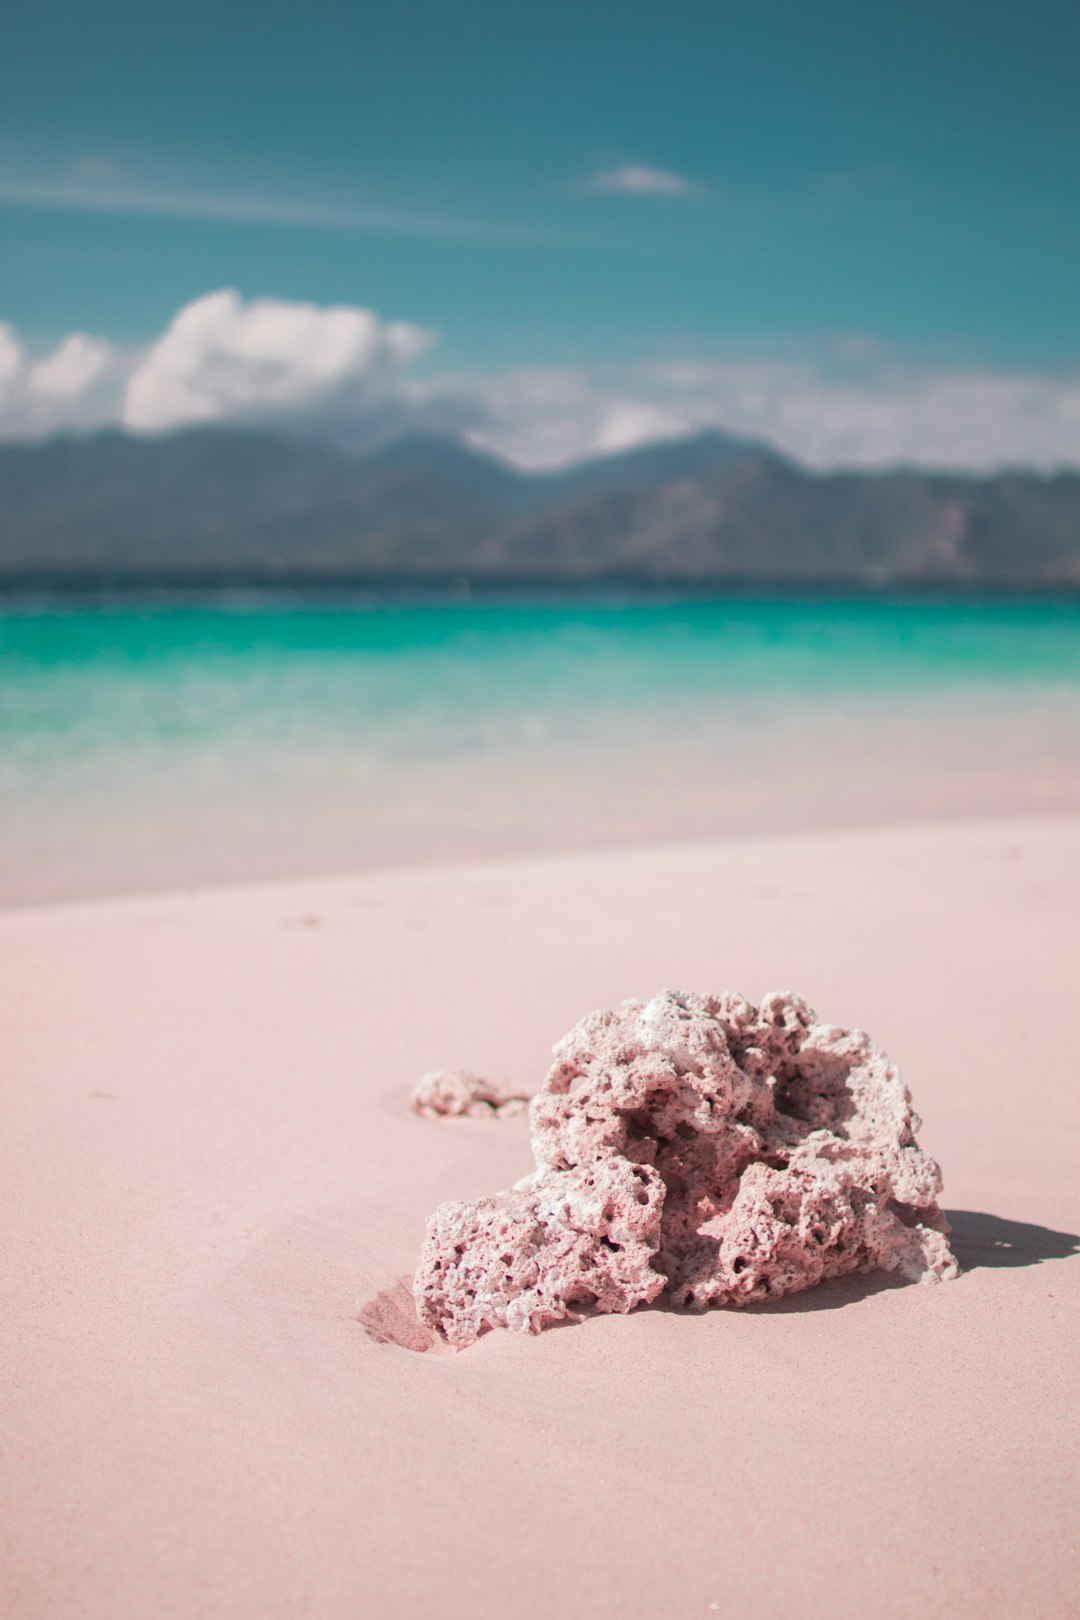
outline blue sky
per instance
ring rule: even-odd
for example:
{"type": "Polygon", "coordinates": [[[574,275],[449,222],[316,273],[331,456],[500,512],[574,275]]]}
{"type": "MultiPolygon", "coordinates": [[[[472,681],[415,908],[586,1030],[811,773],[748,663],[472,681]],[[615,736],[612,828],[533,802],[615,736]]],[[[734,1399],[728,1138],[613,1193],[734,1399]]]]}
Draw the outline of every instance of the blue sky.
{"type": "Polygon", "coordinates": [[[1079,14],[1075,6],[959,1],[881,6],[805,0],[654,4],[357,4],[87,5],[45,0],[8,21],[0,70],[0,312],[29,356],[80,330],[128,347],[153,343],[177,310],[216,288],[236,288],[243,298],[360,306],[438,334],[412,362],[414,376],[491,376],[526,368],[599,369],[674,363],[800,365],[827,379],[873,362],[876,374],[1036,376],[1069,389],[1080,363],[1080,209],[1077,204],[1079,14]]]}

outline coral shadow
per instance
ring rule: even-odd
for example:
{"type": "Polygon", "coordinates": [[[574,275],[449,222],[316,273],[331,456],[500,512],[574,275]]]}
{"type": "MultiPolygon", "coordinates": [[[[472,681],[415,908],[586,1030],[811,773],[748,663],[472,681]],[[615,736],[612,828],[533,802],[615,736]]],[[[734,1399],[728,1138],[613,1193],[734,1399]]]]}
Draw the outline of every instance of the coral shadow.
{"type": "Polygon", "coordinates": [[[1013,1221],[987,1213],[962,1210],[947,1210],[946,1215],[952,1227],[951,1244],[963,1270],[983,1268],[1007,1268],[1036,1265],[1043,1261],[1066,1258],[1080,1252],[1080,1235],[1061,1232],[1035,1224],[1013,1221]]]}
{"type": "Polygon", "coordinates": [[[825,1280],[806,1290],[783,1296],[775,1300],[758,1300],[738,1308],[741,1314],[792,1314],[839,1309],[880,1293],[910,1286],[908,1282],[894,1273],[877,1272],[857,1273],[825,1280]]]}

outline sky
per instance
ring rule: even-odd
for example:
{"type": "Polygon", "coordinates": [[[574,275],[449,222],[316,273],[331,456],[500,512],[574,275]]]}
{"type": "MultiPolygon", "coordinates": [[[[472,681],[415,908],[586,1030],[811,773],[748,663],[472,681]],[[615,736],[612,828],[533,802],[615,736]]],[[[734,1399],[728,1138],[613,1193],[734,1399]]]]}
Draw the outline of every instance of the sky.
{"type": "Polygon", "coordinates": [[[491,4],[487,0],[185,4],[40,0],[8,17],[0,69],[0,435],[30,437],[114,421],[144,433],[202,422],[267,421],[360,444],[393,426],[455,431],[523,463],[549,464],[659,436],[716,426],[769,439],[812,463],[1080,464],[1079,12],[1072,4],[958,0],[880,5],[834,0],[491,4]]]}

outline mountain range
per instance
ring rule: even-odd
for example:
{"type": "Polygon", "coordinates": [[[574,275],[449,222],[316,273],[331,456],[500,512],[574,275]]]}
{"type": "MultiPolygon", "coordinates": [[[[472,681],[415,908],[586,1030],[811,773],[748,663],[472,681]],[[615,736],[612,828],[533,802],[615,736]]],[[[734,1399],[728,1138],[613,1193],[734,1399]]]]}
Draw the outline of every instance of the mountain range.
{"type": "Polygon", "coordinates": [[[1080,589],[1080,474],[1013,471],[981,476],[913,469],[821,472],[805,468],[769,447],[715,433],[655,444],[554,472],[526,472],[449,439],[408,438],[363,455],[274,433],[206,428],[150,439],[117,432],[0,446],[0,586],[336,585],[381,586],[566,587],[609,584],[708,590],[747,587],[1080,589]]]}

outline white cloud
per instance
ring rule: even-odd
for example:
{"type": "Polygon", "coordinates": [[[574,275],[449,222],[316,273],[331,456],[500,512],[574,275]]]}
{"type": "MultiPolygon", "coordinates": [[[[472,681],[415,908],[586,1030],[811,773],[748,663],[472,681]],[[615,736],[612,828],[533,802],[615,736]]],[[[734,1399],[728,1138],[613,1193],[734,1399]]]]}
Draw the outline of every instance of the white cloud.
{"type": "Polygon", "coordinates": [[[905,366],[871,340],[849,335],[817,355],[581,368],[526,367],[500,373],[411,378],[408,365],[433,341],[433,334],[412,323],[385,320],[370,309],[265,299],[248,300],[226,289],[194,300],[144,349],[122,349],[83,333],[72,333],[46,355],[29,356],[15,329],[0,322],[0,437],[29,438],[117,423],[141,434],[200,424],[258,423],[287,427],[358,449],[408,429],[453,433],[527,467],[552,467],[712,427],[771,443],[814,467],[917,464],[987,470],[999,465],[1080,466],[1080,374],[1006,373],[974,368],[905,366]]]}
{"type": "Polygon", "coordinates": [[[524,466],[539,468],[559,467],[594,455],[618,452],[640,443],[686,431],[666,409],[650,400],[644,391],[634,394],[620,392],[614,378],[606,384],[570,368],[522,368],[505,374],[459,382],[458,397],[470,402],[472,421],[462,424],[469,441],[524,466]]]}
{"type": "Polygon", "coordinates": [[[32,366],[29,371],[29,383],[31,391],[61,399],[71,399],[82,395],[102,378],[110,364],[114,352],[112,346],[103,340],[81,333],[73,333],[64,339],[53,352],[32,366]]]}
{"type": "Polygon", "coordinates": [[[50,353],[31,361],[12,326],[0,322],[0,437],[39,437],[61,430],[90,428],[116,418],[119,381],[125,365],[123,354],[106,341],[80,333],[69,334],[50,353]]]}
{"type": "Polygon", "coordinates": [[[99,338],[73,332],[46,355],[30,359],[12,326],[0,323],[0,436],[27,438],[115,423],[135,432],[156,433],[201,423],[272,422],[361,439],[422,405],[403,382],[402,369],[430,343],[434,335],[408,322],[385,321],[369,309],[261,299],[245,302],[236,291],[222,289],[181,307],[161,336],[144,349],[120,349],[99,338]]]}
{"type": "Polygon", "coordinates": [[[612,194],[665,196],[688,196],[702,191],[700,184],[674,172],[645,165],[627,164],[608,170],[600,170],[590,176],[585,188],[594,192],[612,194]]]}
{"type": "Polygon", "coordinates": [[[377,388],[429,344],[433,335],[407,322],[384,322],[370,310],[353,306],[321,306],[267,299],[244,302],[235,290],[210,293],[182,308],[133,372],[124,396],[123,422],[130,430],[156,432],[186,425],[322,412],[334,401],[344,409],[359,389],[377,388]]]}
{"type": "Polygon", "coordinates": [[[469,431],[472,441],[523,464],[539,467],[712,428],[768,442],[813,467],[880,466],[907,463],[985,471],[1003,465],[1080,466],[1080,376],[906,369],[881,361],[865,364],[853,375],[806,363],[748,360],[607,368],[597,373],[522,370],[477,385],[485,408],[484,420],[469,431]]]}

